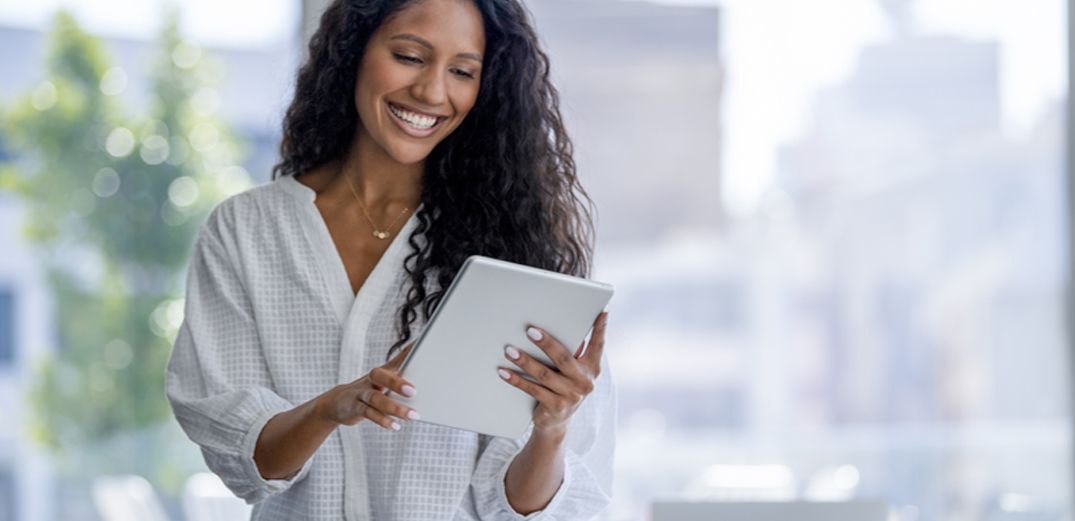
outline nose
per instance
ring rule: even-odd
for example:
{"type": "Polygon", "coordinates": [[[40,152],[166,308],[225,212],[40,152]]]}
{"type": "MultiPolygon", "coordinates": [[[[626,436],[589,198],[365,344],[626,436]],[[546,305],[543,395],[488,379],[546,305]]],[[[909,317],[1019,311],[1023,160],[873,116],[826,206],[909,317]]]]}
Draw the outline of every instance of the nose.
{"type": "Polygon", "coordinates": [[[412,86],[411,91],[411,95],[417,100],[425,103],[431,106],[441,105],[447,101],[447,87],[445,83],[447,78],[444,72],[431,67],[424,71],[418,79],[412,86]]]}

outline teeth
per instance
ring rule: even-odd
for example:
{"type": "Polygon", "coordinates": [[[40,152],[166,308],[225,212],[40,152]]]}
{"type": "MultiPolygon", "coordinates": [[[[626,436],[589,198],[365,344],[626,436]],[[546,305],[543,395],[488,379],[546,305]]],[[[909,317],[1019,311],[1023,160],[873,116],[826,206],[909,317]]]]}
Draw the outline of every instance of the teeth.
{"type": "Polygon", "coordinates": [[[405,121],[412,126],[419,129],[429,129],[437,122],[437,118],[414,113],[402,109],[389,103],[390,110],[397,116],[405,121]]]}

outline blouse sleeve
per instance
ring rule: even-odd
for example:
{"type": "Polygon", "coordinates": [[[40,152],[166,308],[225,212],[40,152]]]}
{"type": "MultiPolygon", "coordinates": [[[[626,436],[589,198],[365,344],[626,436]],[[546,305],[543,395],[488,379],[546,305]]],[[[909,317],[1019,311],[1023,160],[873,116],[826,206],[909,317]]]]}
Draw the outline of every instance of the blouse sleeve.
{"type": "Polygon", "coordinates": [[[226,245],[221,205],[213,211],[196,240],[187,274],[185,316],[176,338],[165,376],[166,394],[178,422],[188,437],[200,447],[207,465],[235,495],[252,504],[287,489],[307,475],[313,457],[297,472],[287,479],[267,480],[262,477],[253,459],[254,449],[262,428],[276,414],[292,409],[294,405],[272,390],[272,381],[264,359],[251,305],[235,262],[226,245]]]}
{"type": "Polygon", "coordinates": [[[577,409],[570,423],[566,440],[564,476],[559,488],[544,509],[525,516],[516,512],[507,501],[505,478],[510,465],[529,439],[532,427],[518,439],[482,436],[487,443],[479,457],[477,467],[472,477],[469,496],[462,506],[462,511],[472,512],[482,521],[504,520],[579,521],[591,519],[604,510],[610,502],[616,419],[616,401],[615,386],[607,364],[607,357],[602,356],[602,372],[595,382],[594,390],[577,409]]]}

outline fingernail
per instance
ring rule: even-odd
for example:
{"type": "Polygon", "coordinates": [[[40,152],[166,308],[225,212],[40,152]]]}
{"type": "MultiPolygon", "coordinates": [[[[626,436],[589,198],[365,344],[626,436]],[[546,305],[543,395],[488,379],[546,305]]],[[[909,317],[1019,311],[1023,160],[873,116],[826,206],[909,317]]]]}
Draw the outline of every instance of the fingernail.
{"type": "Polygon", "coordinates": [[[505,348],[505,352],[510,359],[516,360],[520,358],[520,354],[513,346],[508,346],[505,348]]]}
{"type": "Polygon", "coordinates": [[[416,391],[414,387],[410,385],[403,385],[402,387],[402,391],[404,395],[408,397],[412,397],[416,395],[416,391]]]}
{"type": "Polygon", "coordinates": [[[395,431],[399,431],[401,428],[400,424],[396,422],[393,421],[391,425],[391,428],[395,431]]]}
{"type": "Polygon", "coordinates": [[[501,378],[505,380],[509,380],[511,376],[509,372],[503,369],[498,369],[498,373],[501,378]]]}
{"type": "Polygon", "coordinates": [[[532,340],[536,341],[540,341],[543,337],[542,333],[537,329],[533,327],[529,327],[527,330],[527,334],[532,340]]]}
{"type": "Polygon", "coordinates": [[[407,417],[412,420],[419,420],[420,416],[418,412],[414,410],[410,410],[407,414],[407,417]]]}

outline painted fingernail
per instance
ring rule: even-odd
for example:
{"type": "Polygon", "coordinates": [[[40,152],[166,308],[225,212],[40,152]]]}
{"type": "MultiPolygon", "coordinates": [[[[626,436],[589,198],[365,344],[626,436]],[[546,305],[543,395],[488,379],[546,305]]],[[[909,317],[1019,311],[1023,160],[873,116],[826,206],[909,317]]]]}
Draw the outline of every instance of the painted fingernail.
{"type": "Polygon", "coordinates": [[[505,352],[509,358],[515,360],[519,359],[520,355],[519,351],[512,346],[508,346],[505,348],[505,352]]]}
{"type": "Polygon", "coordinates": [[[404,384],[401,389],[404,395],[408,397],[412,397],[416,395],[416,390],[413,386],[404,384]]]}
{"type": "Polygon", "coordinates": [[[419,420],[420,416],[418,412],[414,410],[410,410],[409,412],[408,410],[407,417],[411,420],[419,420]]]}
{"type": "Polygon", "coordinates": [[[511,376],[509,372],[503,369],[498,369],[498,373],[501,378],[505,380],[509,380],[511,376]]]}
{"type": "Polygon", "coordinates": [[[393,421],[391,425],[391,427],[394,431],[398,431],[401,429],[401,425],[398,423],[393,421]]]}
{"type": "Polygon", "coordinates": [[[543,337],[542,333],[537,329],[533,327],[529,327],[527,330],[527,334],[532,340],[536,341],[540,341],[543,337]]]}

